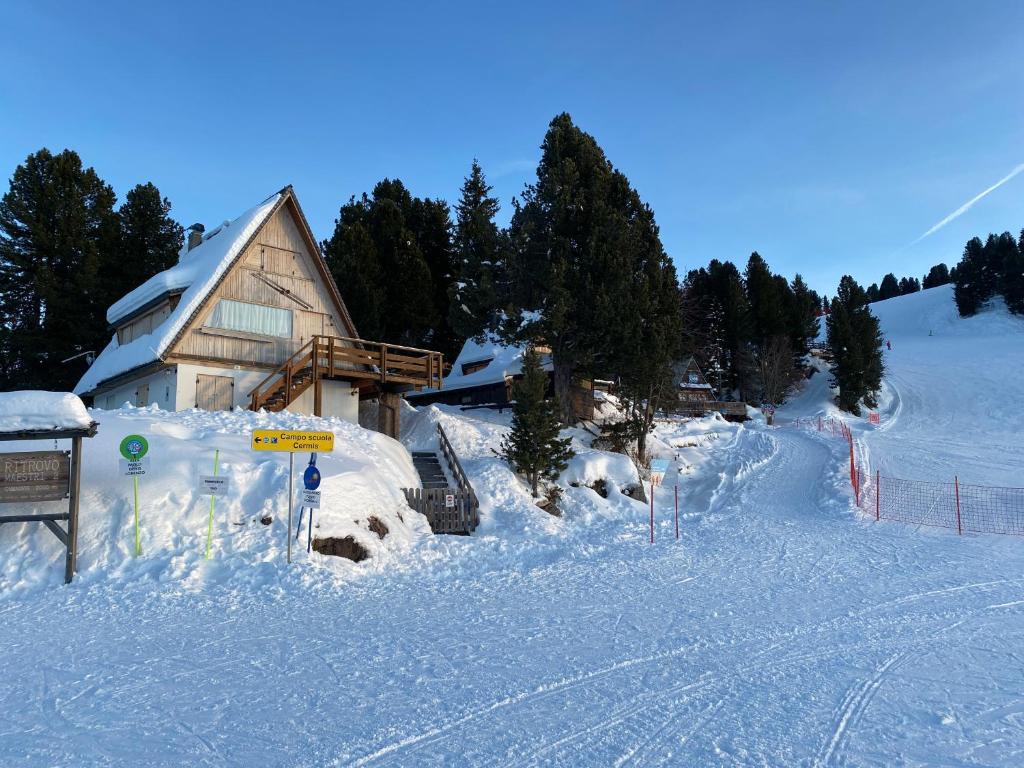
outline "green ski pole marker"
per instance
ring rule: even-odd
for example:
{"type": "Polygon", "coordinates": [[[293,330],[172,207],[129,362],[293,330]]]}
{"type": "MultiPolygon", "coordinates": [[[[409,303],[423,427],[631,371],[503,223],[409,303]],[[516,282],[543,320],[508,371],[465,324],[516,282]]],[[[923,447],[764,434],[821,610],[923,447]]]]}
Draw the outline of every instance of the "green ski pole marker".
{"type": "MultiPolygon", "coordinates": [[[[210,501],[210,508],[208,530],[205,559],[209,560],[211,556],[212,533],[216,496],[211,492],[210,501]]],[[[215,478],[218,474],[219,454],[219,449],[215,449],[214,466],[213,474],[215,478]]]]}
{"type": "Polygon", "coordinates": [[[135,556],[141,556],[139,517],[138,486],[138,476],[133,477],[134,505],[135,539],[135,556]]]}

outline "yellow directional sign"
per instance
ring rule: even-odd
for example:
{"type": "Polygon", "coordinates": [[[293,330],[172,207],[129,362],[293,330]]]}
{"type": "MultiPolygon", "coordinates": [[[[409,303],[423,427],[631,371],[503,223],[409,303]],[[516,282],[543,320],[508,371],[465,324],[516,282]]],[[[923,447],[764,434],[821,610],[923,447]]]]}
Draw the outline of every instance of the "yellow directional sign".
{"type": "Polygon", "coordinates": [[[334,434],[329,432],[272,430],[253,430],[251,445],[253,450],[261,451],[300,452],[311,452],[324,453],[333,451],[334,441],[334,434]]]}

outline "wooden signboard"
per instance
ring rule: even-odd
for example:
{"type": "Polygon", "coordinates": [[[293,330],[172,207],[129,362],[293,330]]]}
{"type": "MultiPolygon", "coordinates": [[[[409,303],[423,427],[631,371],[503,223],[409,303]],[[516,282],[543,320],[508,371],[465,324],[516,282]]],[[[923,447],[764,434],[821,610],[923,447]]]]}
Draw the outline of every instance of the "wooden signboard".
{"type": "Polygon", "coordinates": [[[19,502],[25,503],[66,501],[67,505],[63,512],[56,509],[5,510],[0,507],[0,524],[40,522],[66,547],[65,572],[65,583],[71,583],[77,567],[77,545],[82,449],[82,439],[96,435],[97,425],[94,421],[88,427],[78,428],[0,432],[0,442],[14,441],[71,439],[71,451],[33,451],[0,453],[0,505],[19,502]]]}
{"type": "Polygon", "coordinates": [[[0,453],[0,503],[50,501],[66,499],[70,494],[71,464],[70,452],[63,451],[0,453]]]}

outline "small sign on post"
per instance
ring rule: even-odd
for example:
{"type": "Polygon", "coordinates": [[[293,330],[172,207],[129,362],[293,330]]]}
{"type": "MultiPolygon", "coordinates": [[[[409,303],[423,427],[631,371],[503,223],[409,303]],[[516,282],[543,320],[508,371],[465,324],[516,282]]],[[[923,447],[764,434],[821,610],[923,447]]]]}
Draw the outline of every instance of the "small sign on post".
{"type": "MultiPolygon", "coordinates": [[[[301,497],[302,506],[311,509],[319,509],[321,500],[321,491],[317,490],[303,489],[301,497]]],[[[309,522],[312,524],[312,517],[309,522]]]]}
{"type": "MultiPolygon", "coordinates": [[[[291,537],[290,532],[292,527],[294,503],[294,454],[300,452],[309,452],[313,453],[332,452],[334,444],[334,432],[323,432],[276,430],[254,430],[251,437],[251,450],[289,452],[288,523],[286,530],[287,548],[287,562],[291,563],[291,537]]],[[[315,505],[306,503],[303,496],[303,506],[319,508],[319,491],[314,490],[319,484],[319,471],[317,469],[314,488],[305,490],[304,493],[312,491],[317,494],[315,505]]],[[[315,461],[311,461],[311,465],[315,471],[315,461]]]]}
{"type": "Polygon", "coordinates": [[[663,481],[669,467],[670,461],[667,459],[652,459],[650,464],[651,474],[651,482],[655,485],[660,485],[663,481]]]}
{"type": "Polygon", "coordinates": [[[225,476],[208,475],[200,476],[200,485],[199,492],[204,495],[208,495],[216,497],[222,497],[227,495],[229,490],[229,478],[225,476]]]}
{"type": "Polygon", "coordinates": [[[148,451],[148,442],[144,436],[133,434],[125,437],[120,443],[119,450],[123,458],[120,461],[122,474],[132,478],[133,484],[134,517],[135,535],[135,556],[141,555],[138,490],[138,478],[146,474],[150,460],[146,458],[148,451]]]}

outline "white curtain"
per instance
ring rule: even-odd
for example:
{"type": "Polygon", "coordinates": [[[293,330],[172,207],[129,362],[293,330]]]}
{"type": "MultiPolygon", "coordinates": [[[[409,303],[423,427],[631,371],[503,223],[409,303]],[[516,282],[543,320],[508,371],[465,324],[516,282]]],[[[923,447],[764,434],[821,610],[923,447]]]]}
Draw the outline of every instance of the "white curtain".
{"type": "Polygon", "coordinates": [[[290,310],[225,299],[220,299],[209,319],[210,326],[228,330],[233,330],[262,335],[288,338],[292,337],[292,314],[290,310]]]}

